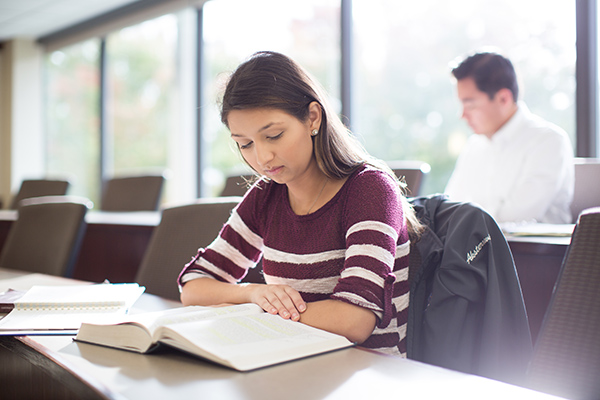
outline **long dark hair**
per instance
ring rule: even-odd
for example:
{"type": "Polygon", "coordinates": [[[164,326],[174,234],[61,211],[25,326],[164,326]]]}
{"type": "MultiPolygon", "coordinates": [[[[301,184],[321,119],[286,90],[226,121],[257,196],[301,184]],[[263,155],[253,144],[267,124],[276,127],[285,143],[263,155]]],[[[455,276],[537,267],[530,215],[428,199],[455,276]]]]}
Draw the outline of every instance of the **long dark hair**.
{"type": "MultiPolygon", "coordinates": [[[[225,89],[221,105],[221,121],[228,127],[228,115],[233,110],[238,110],[264,108],[281,110],[303,122],[307,121],[310,103],[317,102],[321,108],[321,123],[318,134],[312,137],[315,158],[318,166],[325,175],[334,179],[343,179],[365,164],[369,164],[387,172],[396,180],[404,193],[406,185],[399,181],[386,163],[369,155],[360,143],[343,124],[338,116],[333,110],[321,85],[314,79],[301,66],[285,55],[276,52],[262,51],[254,54],[237,68],[230,77],[225,89]]],[[[414,233],[419,231],[419,224],[409,203],[405,200],[404,208],[409,227],[409,232],[414,233]]]]}
{"type": "Polygon", "coordinates": [[[350,175],[360,166],[372,159],[332,110],[322,87],[298,64],[283,54],[265,51],[256,53],[238,67],[229,80],[223,98],[221,108],[221,120],[226,126],[229,113],[232,110],[259,108],[279,109],[304,122],[308,117],[310,103],[317,102],[321,108],[321,124],[318,135],[313,137],[316,161],[323,173],[331,178],[339,179],[350,175]]]}

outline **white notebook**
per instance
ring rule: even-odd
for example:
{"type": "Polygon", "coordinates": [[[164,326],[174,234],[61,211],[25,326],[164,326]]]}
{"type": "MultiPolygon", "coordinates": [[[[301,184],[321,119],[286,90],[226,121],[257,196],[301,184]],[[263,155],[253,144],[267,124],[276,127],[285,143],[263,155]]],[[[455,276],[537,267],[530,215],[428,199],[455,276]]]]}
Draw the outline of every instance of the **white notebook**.
{"type": "Polygon", "coordinates": [[[123,316],[146,289],[132,282],[126,284],[102,284],[67,286],[34,286],[30,289],[19,299],[14,302],[14,309],[0,321],[0,335],[49,334],[76,334],[82,322],[91,322],[100,323],[113,321],[116,317],[123,316]]]}

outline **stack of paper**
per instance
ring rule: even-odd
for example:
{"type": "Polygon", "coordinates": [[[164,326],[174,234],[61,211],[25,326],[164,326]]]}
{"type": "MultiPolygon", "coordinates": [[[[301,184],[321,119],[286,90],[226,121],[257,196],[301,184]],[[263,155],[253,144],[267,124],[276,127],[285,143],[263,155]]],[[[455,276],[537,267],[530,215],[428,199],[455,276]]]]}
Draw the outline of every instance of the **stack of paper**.
{"type": "Polygon", "coordinates": [[[125,284],[102,284],[67,286],[33,286],[21,297],[14,301],[14,309],[0,321],[0,335],[53,334],[76,334],[82,322],[109,322],[125,314],[137,299],[141,296],[145,288],[133,283],[125,284]]]}

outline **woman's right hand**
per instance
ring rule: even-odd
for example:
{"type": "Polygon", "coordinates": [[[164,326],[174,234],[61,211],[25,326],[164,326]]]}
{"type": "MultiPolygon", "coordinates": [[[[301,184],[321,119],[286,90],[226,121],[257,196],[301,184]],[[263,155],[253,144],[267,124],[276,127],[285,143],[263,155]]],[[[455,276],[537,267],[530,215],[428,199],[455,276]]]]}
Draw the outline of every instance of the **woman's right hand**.
{"type": "Polygon", "coordinates": [[[306,305],[299,292],[287,285],[263,284],[249,284],[246,288],[250,302],[257,304],[265,311],[271,314],[278,315],[286,319],[290,319],[297,322],[300,318],[300,314],[306,310],[306,305]]]}

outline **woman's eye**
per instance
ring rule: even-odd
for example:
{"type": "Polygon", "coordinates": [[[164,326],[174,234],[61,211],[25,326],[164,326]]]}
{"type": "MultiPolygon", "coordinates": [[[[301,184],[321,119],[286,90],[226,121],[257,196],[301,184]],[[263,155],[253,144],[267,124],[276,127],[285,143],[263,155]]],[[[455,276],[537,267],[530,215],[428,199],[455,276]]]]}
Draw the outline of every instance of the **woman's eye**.
{"type": "Polygon", "coordinates": [[[276,140],[280,138],[283,134],[283,132],[282,132],[277,135],[273,136],[269,136],[268,139],[271,140],[276,140]]]}
{"type": "Polygon", "coordinates": [[[247,144],[243,144],[239,143],[239,148],[243,150],[246,149],[248,149],[252,144],[252,142],[248,142],[247,144]]]}

